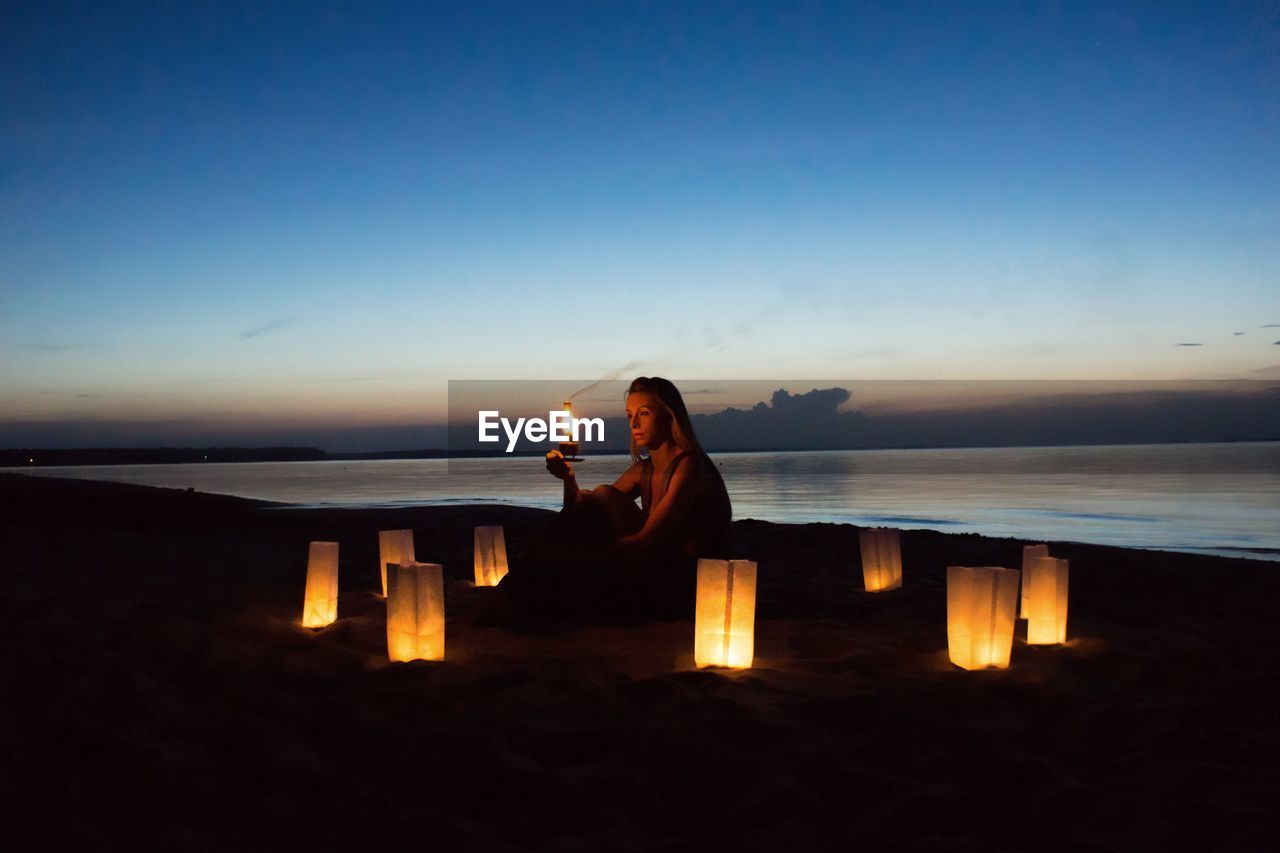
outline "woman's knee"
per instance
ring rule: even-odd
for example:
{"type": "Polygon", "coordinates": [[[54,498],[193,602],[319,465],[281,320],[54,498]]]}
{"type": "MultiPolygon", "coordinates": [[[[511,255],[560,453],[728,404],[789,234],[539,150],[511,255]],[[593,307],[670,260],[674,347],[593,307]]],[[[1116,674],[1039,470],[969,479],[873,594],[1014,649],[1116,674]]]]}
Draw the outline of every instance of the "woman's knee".
{"type": "Polygon", "coordinates": [[[625,499],[625,496],[617,489],[611,485],[607,484],[601,484],[582,493],[585,498],[589,500],[595,500],[607,503],[613,503],[620,499],[625,499]]]}
{"type": "Polygon", "coordinates": [[[607,515],[616,535],[625,535],[639,529],[643,522],[643,516],[633,499],[611,485],[605,484],[589,490],[590,500],[597,502],[607,515]]]}

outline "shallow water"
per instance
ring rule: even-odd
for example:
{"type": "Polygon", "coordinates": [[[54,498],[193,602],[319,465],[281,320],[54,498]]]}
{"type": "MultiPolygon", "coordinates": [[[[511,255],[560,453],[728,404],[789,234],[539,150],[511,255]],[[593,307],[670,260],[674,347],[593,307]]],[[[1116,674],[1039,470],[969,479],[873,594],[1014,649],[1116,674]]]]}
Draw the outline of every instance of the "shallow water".
{"type": "MultiPolygon", "coordinates": [[[[734,517],[786,522],[832,521],[1149,548],[1249,556],[1280,561],[1280,442],[1259,443],[1039,448],[944,449],[715,454],[733,499],[734,517]]],[[[428,505],[491,502],[558,508],[560,485],[545,473],[540,458],[516,458],[55,467],[26,470],[32,473],[195,489],[289,503],[320,506],[428,505]]],[[[628,462],[624,456],[590,457],[576,466],[583,486],[612,481],[628,462]]]]}

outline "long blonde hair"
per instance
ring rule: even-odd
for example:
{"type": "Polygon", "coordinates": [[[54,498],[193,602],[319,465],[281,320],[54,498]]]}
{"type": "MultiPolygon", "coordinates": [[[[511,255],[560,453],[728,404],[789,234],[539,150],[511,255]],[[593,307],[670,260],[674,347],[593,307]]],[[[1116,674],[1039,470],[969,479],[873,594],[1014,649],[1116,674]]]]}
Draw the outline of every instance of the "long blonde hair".
{"type": "MultiPolygon", "coordinates": [[[[646,392],[655,396],[661,407],[669,415],[671,439],[676,446],[684,450],[703,453],[681,394],[673,383],[661,377],[638,377],[630,383],[626,396],[638,392],[646,392]]],[[[630,441],[630,454],[633,462],[640,462],[644,458],[633,437],[630,441]]]]}

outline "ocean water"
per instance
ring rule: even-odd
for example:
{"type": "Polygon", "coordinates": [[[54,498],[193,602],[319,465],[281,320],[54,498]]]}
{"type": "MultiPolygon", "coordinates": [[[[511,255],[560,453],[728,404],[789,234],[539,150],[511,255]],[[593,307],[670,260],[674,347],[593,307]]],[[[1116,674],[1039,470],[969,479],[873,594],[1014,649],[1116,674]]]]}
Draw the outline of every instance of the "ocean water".
{"type": "MultiPolygon", "coordinates": [[[[714,455],[730,491],[735,517],[784,522],[839,522],[1197,552],[1280,560],[1280,442],[1086,447],[727,453],[714,455]]],[[[185,488],[311,506],[401,506],[488,502],[559,508],[560,484],[546,473],[540,458],[517,458],[55,467],[23,470],[30,473],[185,488]]],[[[625,456],[589,457],[576,466],[579,482],[584,486],[612,481],[629,463],[625,456]]]]}

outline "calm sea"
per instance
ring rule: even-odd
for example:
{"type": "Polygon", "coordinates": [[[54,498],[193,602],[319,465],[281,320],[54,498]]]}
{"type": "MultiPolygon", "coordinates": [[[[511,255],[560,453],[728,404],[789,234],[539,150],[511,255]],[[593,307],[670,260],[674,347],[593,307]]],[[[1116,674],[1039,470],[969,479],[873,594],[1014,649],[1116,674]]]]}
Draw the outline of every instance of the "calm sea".
{"type": "MultiPolygon", "coordinates": [[[[782,522],[829,521],[1174,550],[1280,559],[1280,442],[1257,443],[1043,448],[944,449],[715,454],[733,499],[734,516],[782,522]]],[[[550,508],[559,507],[560,484],[545,473],[540,458],[109,466],[41,468],[30,473],[176,487],[312,506],[398,506],[495,502],[550,508]]],[[[591,457],[576,465],[580,484],[611,482],[628,464],[624,456],[591,457]]]]}

